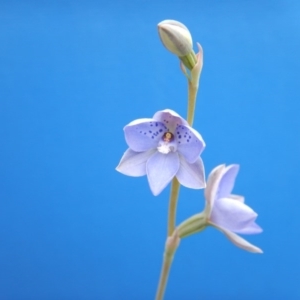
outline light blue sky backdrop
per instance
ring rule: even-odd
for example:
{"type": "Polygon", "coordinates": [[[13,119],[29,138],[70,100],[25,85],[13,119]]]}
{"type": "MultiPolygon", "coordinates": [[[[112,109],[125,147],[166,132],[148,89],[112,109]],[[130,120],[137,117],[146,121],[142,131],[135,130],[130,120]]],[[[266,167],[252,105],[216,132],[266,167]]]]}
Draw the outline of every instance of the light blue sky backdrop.
{"type": "MultiPolygon", "coordinates": [[[[300,258],[299,231],[300,103],[299,83],[300,73],[300,5],[298,1],[101,1],[2,1],[0,5],[0,237],[0,296],[6,300],[99,299],[153,299],[159,275],[165,238],[169,188],[157,197],[152,196],[146,178],[130,178],[114,171],[126,147],[122,129],[128,122],[141,117],[150,117],[158,110],[170,108],[186,116],[186,81],[179,69],[178,60],[164,49],[158,37],[156,24],[165,19],[177,19],[188,26],[195,40],[202,44],[204,51],[204,64],[194,126],[203,136],[207,144],[203,157],[207,173],[219,163],[239,163],[241,167],[234,192],[245,196],[248,204],[259,213],[258,222],[265,230],[262,234],[246,238],[264,250],[264,255],[254,255],[236,248],[220,233],[212,229],[182,241],[171,272],[166,299],[290,299],[299,299],[300,258]]],[[[178,222],[201,210],[204,203],[203,192],[182,188],[178,208],[178,222]]]]}

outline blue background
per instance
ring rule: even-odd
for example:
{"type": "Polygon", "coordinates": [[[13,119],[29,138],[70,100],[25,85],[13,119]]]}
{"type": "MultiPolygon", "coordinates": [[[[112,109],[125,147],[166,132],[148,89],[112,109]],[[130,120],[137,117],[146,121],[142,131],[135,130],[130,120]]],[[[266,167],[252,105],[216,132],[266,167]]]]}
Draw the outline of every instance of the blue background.
{"type": "MultiPolygon", "coordinates": [[[[186,81],[179,69],[178,59],[163,48],[157,33],[157,23],[165,19],[176,19],[188,26],[195,42],[199,40],[204,50],[204,62],[194,127],[204,136],[207,146],[202,156],[208,173],[219,163],[238,163],[242,166],[233,192],[245,195],[247,203],[259,213],[258,224],[264,228],[263,234],[244,237],[264,250],[263,255],[253,255],[234,246],[218,231],[210,229],[182,241],[173,264],[165,299],[300,299],[299,201],[300,105],[299,79],[300,75],[300,1],[120,1],[1,1],[0,6],[0,299],[153,299],[156,291],[165,240],[169,187],[158,197],[151,195],[146,177],[136,178],[124,176],[114,170],[126,147],[122,127],[134,119],[151,116],[158,110],[170,108],[186,116],[186,81]]],[[[203,209],[203,192],[181,188],[178,210],[178,222],[203,209]]]]}

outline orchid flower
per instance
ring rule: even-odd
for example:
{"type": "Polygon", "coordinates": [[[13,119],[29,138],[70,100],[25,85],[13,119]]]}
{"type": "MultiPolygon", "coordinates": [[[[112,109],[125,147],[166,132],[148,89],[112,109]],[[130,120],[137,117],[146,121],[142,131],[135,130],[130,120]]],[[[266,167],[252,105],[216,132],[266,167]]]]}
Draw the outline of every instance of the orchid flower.
{"type": "Polygon", "coordinates": [[[194,189],[200,189],[205,187],[205,179],[204,168],[202,160],[199,156],[205,147],[205,144],[201,136],[197,131],[190,127],[186,120],[170,109],[156,112],[152,118],[136,119],[124,127],[125,139],[129,147],[124,154],[116,170],[126,175],[135,177],[147,175],[151,191],[154,195],[158,195],[168,184],[175,176],[182,185],[194,189]]]}
{"type": "Polygon", "coordinates": [[[226,235],[229,240],[237,246],[243,249],[251,252],[262,253],[262,250],[246,241],[235,233],[246,234],[254,234],[261,233],[262,230],[255,222],[257,215],[251,208],[244,203],[244,197],[231,194],[239,168],[239,165],[230,165],[226,167],[225,165],[220,165],[213,170],[208,178],[207,187],[205,191],[206,205],[205,211],[209,224],[218,229],[226,235]]]}
{"type": "Polygon", "coordinates": [[[216,228],[225,234],[230,241],[237,246],[245,250],[256,253],[262,253],[261,249],[251,244],[236,234],[236,233],[245,234],[256,234],[262,232],[262,230],[255,222],[257,215],[251,208],[244,203],[244,197],[232,194],[231,194],[239,168],[239,165],[230,165],[226,167],[225,165],[220,165],[213,170],[209,176],[206,189],[205,190],[206,206],[203,212],[195,215],[185,221],[178,226],[179,237],[181,238],[201,231],[210,225],[216,228]]]}

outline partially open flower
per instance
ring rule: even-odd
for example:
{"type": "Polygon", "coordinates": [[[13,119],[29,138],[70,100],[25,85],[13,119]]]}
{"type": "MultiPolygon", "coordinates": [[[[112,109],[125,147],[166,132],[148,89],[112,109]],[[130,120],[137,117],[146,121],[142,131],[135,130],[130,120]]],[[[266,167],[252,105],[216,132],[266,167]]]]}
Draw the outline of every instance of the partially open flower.
{"type": "Polygon", "coordinates": [[[181,238],[203,230],[209,225],[213,226],[225,234],[229,240],[237,246],[245,250],[256,253],[262,253],[261,249],[251,244],[236,234],[236,233],[245,234],[256,234],[262,232],[262,230],[255,222],[257,215],[251,208],[244,203],[244,197],[231,194],[239,168],[239,165],[230,165],[226,167],[225,165],[220,165],[213,170],[209,176],[206,189],[205,190],[206,206],[204,211],[188,219],[178,226],[178,231],[181,238]]]}
{"type": "Polygon", "coordinates": [[[119,164],[116,169],[123,174],[136,177],[139,176],[147,175],[150,188],[154,195],[158,195],[168,184],[175,176],[181,184],[187,187],[195,189],[200,189],[205,187],[205,179],[203,162],[199,156],[205,147],[205,144],[200,134],[188,125],[187,121],[171,110],[167,109],[155,113],[152,119],[138,119],[130,123],[124,127],[125,138],[129,148],[124,154],[119,164]]]}
{"type": "Polygon", "coordinates": [[[187,27],[183,24],[177,21],[173,20],[166,20],[159,23],[158,26],[159,35],[162,42],[167,49],[174,54],[180,57],[188,55],[189,53],[193,51],[192,46],[192,38],[190,33],[187,27]]]}
{"type": "Polygon", "coordinates": [[[245,234],[256,234],[262,232],[262,230],[255,222],[257,215],[251,208],[244,203],[244,197],[231,194],[239,168],[239,165],[230,165],[226,167],[225,165],[220,165],[213,170],[210,174],[205,192],[206,203],[206,207],[205,211],[208,219],[209,224],[218,229],[226,235],[229,240],[239,247],[251,252],[263,253],[261,249],[251,244],[236,234],[236,233],[245,234]]]}

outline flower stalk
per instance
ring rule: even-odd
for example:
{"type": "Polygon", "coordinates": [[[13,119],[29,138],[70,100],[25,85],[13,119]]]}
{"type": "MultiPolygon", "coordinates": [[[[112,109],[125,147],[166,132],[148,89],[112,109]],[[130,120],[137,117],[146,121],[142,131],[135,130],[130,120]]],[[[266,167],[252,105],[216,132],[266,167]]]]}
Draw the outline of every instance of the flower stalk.
{"type": "Polygon", "coordinates": [[[156,296],[155,300],[162,300],[164,297],[164,295],[171,267],[175,252],[179,245],[180,241],[179,235],[177,230],[174,230],[173,234],[167,238],[164,255],[162,268],[158,287],[156,296]]]}
{"type": "Polygon", "coordinates": [[[180,224],[177,228],[179,237],[182,238],[189,236],[193,234],[198,233],[204,230],[207,226],[207,218],[205,213],[203,212],[201,212],[189,218],[180,224]]]}
{"type": "Polygon", "coordinates": [[[168,221],[168,236],[171,236],[173,233],[175,229],[176,225],[176,220],[177,202],[179,194],[180,184],[176,178],[174,178],[172,182],[170,196],[169,205],[169,209],[168,214],[169,212],[168,221]]]}
{"type": "Polygon", "coordinates": [[[199,51],[196,56],[196,59],[189,74],[185,67],[185,66],[182,62],[180,65],[181,69],[187,78],[188,82],[188,107],[187,120],[191,127],[192,123],[193,125],[196,102],[197,92],[198,94],[200,75],[202,70],[203,64],[203,51],[201,46],[198,42],[197,44],[199,51]]]}
{"type": "Polygon", "coordinates": [[[164,253],[164,257],[163,262],[159,283],[155,300],[161,300],[164,298],[165,290],[166,288],[169,275],[171,266],[172,264],[174,253],[170,254],[164,253]]]}

